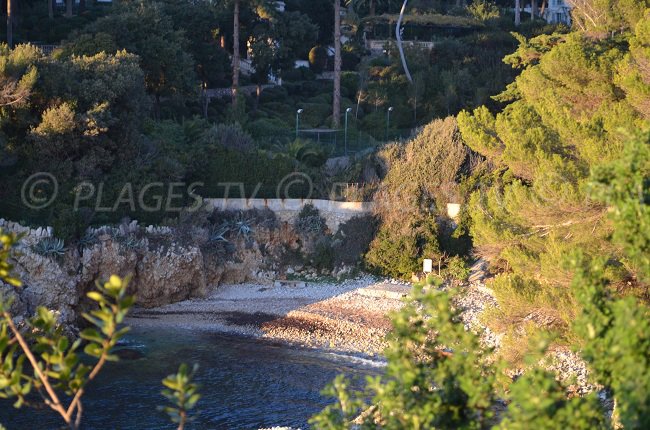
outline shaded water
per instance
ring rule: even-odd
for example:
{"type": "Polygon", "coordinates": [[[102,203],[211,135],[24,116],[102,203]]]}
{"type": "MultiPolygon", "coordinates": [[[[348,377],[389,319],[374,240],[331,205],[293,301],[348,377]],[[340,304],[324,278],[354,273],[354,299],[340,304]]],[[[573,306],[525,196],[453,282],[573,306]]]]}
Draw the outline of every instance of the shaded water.
{"type": "MultiPolygon", "coordinates": [[[[197,407],[196,420],[187,428],[194,429],[254,429],[279,425],[305,428],[309,417],[333,400],[321,397],[320,392],[338,373],[361,377],[377,374],[382,370],[379,363],[321,352],[289,347],[264,341],[213,334],[140,328],[134,330],[124,339],[128,347],[142,351],[145,356],[139,360],[110,363],[90,386],[84,400],[84,429],[167,429],[174,428],[156,407],[166,403],[160,392],[162,388],[161,381],[165,376],[176,371],[181,362],[198,363],[200,367],[196,379],[201,386],[202,398],[197,407]]],[[[7,401],[0,401],[0,421],[8,430],[23,429],[59,429],[61,421],[53,412],[28,409],[14,410],[7,401]]]]}

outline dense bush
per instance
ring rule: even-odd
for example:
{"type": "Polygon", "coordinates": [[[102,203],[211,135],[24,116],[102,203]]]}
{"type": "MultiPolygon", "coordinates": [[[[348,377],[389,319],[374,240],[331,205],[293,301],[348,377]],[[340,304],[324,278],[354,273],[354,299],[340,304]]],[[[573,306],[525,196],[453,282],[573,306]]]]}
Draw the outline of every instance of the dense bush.
{"type": "Polygon", "coordinates": [[[183,32],[175,29],[173,20],[165,11],[161,4],[160,3],[124,4],[112,13],[97,20],[79,32],[73,32],[64,46],[62,55],[92,55],[102,52],[113,54],[121,50],[125,50],[138,55],[141,67],[145,74],[146,87],[149,93],[155,95],[156,105],[160,102],[160,98],[184,95],[195,89],[194,60],[187,50],[187,40],[183,32]]]}
{"type": "Polygon", "coordinates": [[[328,230],[325,218],[321,216],[320,211],[311,204],[305,204],[295,220],[294,227],[297,232],[310,235],[324,235],[328,230]]]}
{"type": "Polygon", "coordinates": [[[334,262],[335,266],[346,265],[352,265],[360,263],[364,255],[367,251],[371,242],[374,238],[377,230],[377,220],[372,216],[363,216],[361,217],[354,217],[339,226],[338,232],[334,235],[333,245],[334,253],[334,262]]]}
{"type": "Polygon", "coordinates": [[[246,128],[257,145],[261,147],[268,148],[275,146],[281,146],[286,144],[295,137],[294,132],[285,122],[275,118],[264,118],[252,121],[247,124],[246,128]]]}
{"type": "Polygon", "coordinates": [[[243,130],[239,124],[235,124],[231,125],[227,124],[219,124],[206,131],[203,136],[203,145],[219,145],[226,149],[236,151],[244,152],[252,150],[255,142],[251,136],[243,130]]]}
{"type": "Polygon", "coordinates": [[[398,144],[389,145],[378,154],[386,168],[387,172],[374,199],[380,221],[379,232],[366,255],[366,262],[370,268],[392,276],[409,278],[412,272],[417,272],[423,258],[438,259],[443,251],[439,245],[439,227],[436,219],[446,212],[446,203],[459,200],[458,183],[463,165],[467,156],[467,151],[460,139],[455,119],[451,118],[437,120],[428,125],[414,138],[404,145],[398,144]]]}
{"type": "Polygon", "coordinates": [[[313,252],[308,257],[310,264],[315,268],[321,270],[331,270],[334,268],[335,260],[335,252],[332,246],[332,241],[330,236],[324,236],[316,241],[313,252]]]}

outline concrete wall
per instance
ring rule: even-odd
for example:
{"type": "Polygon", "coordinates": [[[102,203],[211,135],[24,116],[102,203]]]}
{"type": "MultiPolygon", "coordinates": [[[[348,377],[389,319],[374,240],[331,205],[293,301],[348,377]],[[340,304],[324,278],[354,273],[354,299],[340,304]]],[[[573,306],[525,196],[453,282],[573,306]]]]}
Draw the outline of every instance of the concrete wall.
{"type": "Polygon", "coordinates": [[[328,227],[332,232],[336,232],[340,224],[343,223],[356,216],[360,216],[371,214],[373,209],[373,202],[344,202],[325,200],[309,199],[206,199],[203,201],[208,204],[208,209],[232,210],[268,209],[274,212],[281,221],[293,222],[299,213],[305,205],[311,204],[320,211],[321,215],[326,219],[328,227]]]}

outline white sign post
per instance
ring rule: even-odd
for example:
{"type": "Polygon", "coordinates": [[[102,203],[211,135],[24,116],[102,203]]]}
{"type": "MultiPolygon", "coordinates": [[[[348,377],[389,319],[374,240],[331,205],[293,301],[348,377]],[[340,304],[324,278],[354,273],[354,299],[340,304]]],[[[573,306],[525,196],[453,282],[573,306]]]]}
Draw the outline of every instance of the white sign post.
{"type": "Polygon", "coordinates": [[[432,259],[424,259],[423,262],[423,272],[427,274],[430,273],[432,273],[433,269],[433,263],[432,259]]]}

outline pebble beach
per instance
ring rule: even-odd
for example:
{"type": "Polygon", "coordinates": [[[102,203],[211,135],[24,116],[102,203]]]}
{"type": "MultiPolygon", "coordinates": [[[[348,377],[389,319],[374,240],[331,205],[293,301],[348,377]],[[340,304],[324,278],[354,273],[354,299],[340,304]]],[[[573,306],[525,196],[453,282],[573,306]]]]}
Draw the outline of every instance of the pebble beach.
{"type": "Polygon", "coordinates": [[[389,316],[390,312],[399,310],[403,304],[401,299],[410,292],[410,285],[364,276],[359,278],[338,282],[304,282],[275,285],[243,284],[219,286],[214,292],[204,299],[192,299],[152,309],[137,308],[130,314],[127,324],[134,326],[155,327],[170,326],[248,336],[284,342],[298,346],[323,349],[372,357],[381,354],[385,347],[384,339],[391,327],[389,316]]]}

